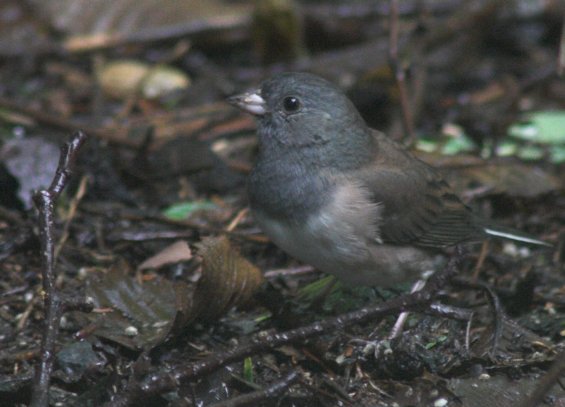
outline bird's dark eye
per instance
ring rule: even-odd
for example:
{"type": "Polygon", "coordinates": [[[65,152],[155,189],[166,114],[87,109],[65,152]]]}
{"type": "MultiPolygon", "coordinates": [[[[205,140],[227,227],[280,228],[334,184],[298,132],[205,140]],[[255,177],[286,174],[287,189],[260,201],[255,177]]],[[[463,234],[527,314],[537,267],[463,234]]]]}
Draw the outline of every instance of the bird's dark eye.
{"type": "Polygon", "coordinates": [[[293,113],[298,111],[301,107],[301,105],[300,101],[297,97],[291,96],[289,96],[284,98],[283,103],[284,110],[289,113],[293,113]]]}

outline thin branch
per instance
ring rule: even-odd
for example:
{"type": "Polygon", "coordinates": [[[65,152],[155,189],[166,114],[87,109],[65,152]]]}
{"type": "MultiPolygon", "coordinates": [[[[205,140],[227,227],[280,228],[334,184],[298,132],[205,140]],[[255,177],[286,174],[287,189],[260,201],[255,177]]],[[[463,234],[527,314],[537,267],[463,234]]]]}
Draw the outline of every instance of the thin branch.
{"type": "Polygon", "coordinates": [[[70,142],[64,145],[61,150],[61,154],[57,170],[52,182],[48,189],[38,191],[34,197],[34,202],[39,212],[39,229],[41,245],[42,279],[45,314],[44,331],[42,338],[40,357],[40,362],[37,367],[30,407],[43,407],[49,404],[49,386],[51,373],[53,368],[55,345],[59,330],[61,317],[64,310],[64,304],[55,286],[56,277],[55,272],[54,208],[54,204],[70,179],[78,152],[86,139],[86,134],[79,131],[73,135],[70,142]]]}
{"type": "Polygon", "coordinates": [[[210,407],[232,407],[255,406],[261,403],[278,397],[300,378],[300,376],[297,371],[293,371],[282,379],[270,385],[269,387],[233,398],[228,400],[212,404],[210,407]]]}
{"type": "Polygon", "coordinates": [[[414,131],[413,115],[411,108],[411,102],[409,98],[406,80],[406,73],[399,59],[398,51],[399,33],[399,13],[398,0],[390,0],[390,9],[389,28],[390,32],[389,37],[389,62],[391,69],[395,76],[399,92],[402,115],[402,121],[406,136],[407,144],[412,144],[415,136],[414,131]]]}
{"type": "Polygon", "coordinates": [[[79,205],[86,192],[88,177],[84,176],[80,181],[79,186],[75,195],[72,199],[70,203],[69,208],[63,228],[61,236],[58,243],[55,248],[55,261],[57,260],[59,255],[69,236],[69,229],[72,222],[75,217],[79,205]]]}
{"type": "Polygon", "coordinates": [[[565,17],[564,17],[562,26],[562,30],[561,34],[559,52],[558,58],[557,71],[559,76],[563,76],[563,75],[565,71],[565,17]]]}

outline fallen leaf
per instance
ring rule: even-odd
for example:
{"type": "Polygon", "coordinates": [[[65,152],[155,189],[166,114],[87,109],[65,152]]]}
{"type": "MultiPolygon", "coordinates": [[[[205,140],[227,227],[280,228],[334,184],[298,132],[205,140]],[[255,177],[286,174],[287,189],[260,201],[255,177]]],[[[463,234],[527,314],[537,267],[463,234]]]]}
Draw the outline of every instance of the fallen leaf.
{"type": "Polygon", "coordinates": [[[115,267],[104,273],[99,273],[87,281],[86,295],[92,300],[96,308],[113,308],[114,312],[99,314],[85,314],[86,318],[95,324],[94,334],[120,344],[130,349],[137,350],[149,349],[162,341],[168,333],[175,315],[175,296],[174,283],[163,278],[141,284],[133,277],[127,273],[126,267],[115,267]]]}
{"type": "Polygon", "coordinates": [[[261,285],[263,281],[263,276],[260,270],[251,263],[232,247],[228,239],[223,235],[222,237],[206,237],[199,245],[199,254],[202,258],[202,276],[198,283],[195,295],[195,304],[202,311],[198,314],[199,319],[212,320],[225,313],[232,307],[247,302],[261,285]]]}
{"type": "Polygon", "coordinates": [[[178,263],[184,261],[189,261],[192,257],[192,252],[186,241],[182,240],[174,243],[168,246],[159,252],[150,257],[141,263],[138,267],[138,271],[149,269],[157,269],[165,265],[178,263]]]}
{"type": "Polygon", "coordinates": [[[525,116],[522,122],[511,125],[508,131],[510,136],[515,138],[529,141],[533,141],[545,144],[565,144],[565,111],[542,111],[531,113],[525,116]]]}
{"type": "Polygon", "coordinates": [[[182,202],[174,204],[164,210],[163,215],[170,219],[177,220],[184,220],[189,218],[191,214],[198,211],[205,210],[216,209],[217,207],[213,202],[209,201],[193,201],[189,202],[182,202]]]}
{"type": "MultiPolygon", "coordinates": [[[[112,308],[114,312],[79,314],[90,323],[96,325],[92,331],[96,335],[118,343],[130,349],[139,350],[151,349],[169,339],[183,333],[184,329],[194,320],[210,321],[216,319],[233,307],[246,303],[263,282],[262,273],[231,246],[227,237],[208,237],[201,242],[198,253],[201,259],[200,275],[194,286],[181,281],[173,282],[159,276],[153,280],[140,282],[127,272],[127,267],[115,267],[104,273],[100,273],[87,281],[86,295],[91,298],[96,309],[105,309],[112,308]]],[[[144,267],[161,265],[184,258],[189,258],[191,254],[186,242],[177,242],[146,261],[144,267]]]]}

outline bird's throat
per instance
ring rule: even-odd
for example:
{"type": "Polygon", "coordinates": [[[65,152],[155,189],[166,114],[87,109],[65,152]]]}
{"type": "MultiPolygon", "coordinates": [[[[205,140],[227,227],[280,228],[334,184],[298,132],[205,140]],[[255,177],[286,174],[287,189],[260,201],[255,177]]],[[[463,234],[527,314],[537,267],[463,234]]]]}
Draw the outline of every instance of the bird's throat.
{"type": "Polygon", "coordinates": [[[308,214],[316,213],[323,205],[332,190],[331,182],[322,172],[316,171],[300,162],[287,163],[283,165],[279,160],[275,161],[262,160],[260,156],[248,179],[248,192],[250,205],[252,210],[259,208],[270,217],[299,222],[304,221],[308,214]]]}

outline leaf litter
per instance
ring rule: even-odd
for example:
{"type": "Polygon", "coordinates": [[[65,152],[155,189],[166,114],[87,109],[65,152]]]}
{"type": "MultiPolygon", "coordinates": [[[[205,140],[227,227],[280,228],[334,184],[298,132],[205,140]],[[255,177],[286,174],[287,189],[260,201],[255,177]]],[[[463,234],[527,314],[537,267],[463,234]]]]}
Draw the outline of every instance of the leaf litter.
{"type": "MultiPolygon", "coordinates": [[[[3,149],[22,138],[56,146],[79,126],[92,134],[66,194],[78,196],[79,178],[89,177],[74,214],[58,216],[67,209],[66,195],[55,220],[55,230],[65,232],[59,251],[57,290],[94,299],[97,313],[65,315],[58,341],[58,360],[51,385],[52,398],[66,404],[78,399],[98,405],[109,400],[115,389],[126,396],[140,377],[165,377],[170,368],[208,366],[208,376],[177,385],[167,396],[172,403],[190,394],[206,403],[244,395],[269,405],[267,394],[278,394],[278,404],[432,405],[485,405],[502,397],[515,405],[529,395],[562,347],[564,228],[561,122],[565,89],[553,71],[562,23],[559,3],[450,2],[400,2],[399,39],[417,137],[422,135],[437,154],[422,157],[442,169],[458,192],[479,211],[556,243],[551,254],[493,243],[473,249],[461,273],[491,284],[519,326],[503,320],[503,351],[509,358],[492,358],[488,352],[494,327],[482,293],[447,288],[441,301],[475,311],[472,324],[416,314],[409,318],[406,332],[378,356],[361,352],[374,337],[385,338],[393,319],[336,329],[319,337],[248,355],[215,370],[209,363],[217,355],[234,352],[272,331],[281,332],[398,295],[378,289],[333,289],[322,309],[310,308],[303,288],[321,276],[304,268],[266,241],[245,213],[245,177],[256,153],[253,121],[223,104],[224,97],[257,84],[260,79],[280,70],[306,70],[323,75],[344,88],[370,124],[397,138],[403,133],[398,107],[402,101],[388,59],[390,13],[388,2],[304,3],[277,17],[266,5],[254,23],[251,3],[214,2],[200,10],[192,3],[132,2],[88,2],[80,13],[61,2],[31,2],[31,14],[16,1],[0,5],[0,18],[11,16],[21,23],[1,25],[0,54],[7,56],[0,67],[0,133],[3,149]],[[171,67],[190,79],[190,87],[148,98],[139,93],[119,100],[106,95],[95,74],[105,61],[137,61],[146,68],[171,67]],[[284,27],[300,27],[280,42],[284,27]],[[517,130],[530,136],[535,129],[537,139],[514,137],[517,130]],[[299,383],[283,379],[299,374],[299,383]],[[281,384],[283,393],[272,390],[281,384]]],[[[28,403],[34,365],[38,360],[42,321],[36,224],[19,191],[36,188],[34,183],[53,176],[46,164],[57,162],[57,149],[42,155],[27,147],[18,172],[5,154],[0,167],[2,198],[0,229],[2,346],[0,396],[11,405],[28,403]]],[[[564,397],[557,386],[548,394],[558,402],[564,397]]],[[[149,396],[164,401],[160,392],[149,396]]]]}

